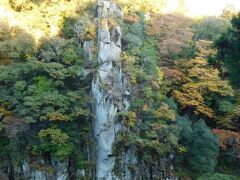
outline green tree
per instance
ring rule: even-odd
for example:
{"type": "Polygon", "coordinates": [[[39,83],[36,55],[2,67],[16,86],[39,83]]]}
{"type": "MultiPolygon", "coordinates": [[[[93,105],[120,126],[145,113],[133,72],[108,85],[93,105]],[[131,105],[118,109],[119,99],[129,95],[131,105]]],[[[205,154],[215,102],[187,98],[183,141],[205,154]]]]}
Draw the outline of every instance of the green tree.
{"type": "Polygon", "coordinates": [[[226,174],[215,173],[213,174],[206,174],[201,176],[196,179],[199,180],[207,180],[205,179],[210,180],[239,180],[240,178],[240,177],[235,176],[226,174]]]}
{"type": "Polygon", "coordinates": [[[179,141],[186,149],[186,153],[183,154],[179,156],[182,168],[186,165],[188,169],[192,170],[193,172],[200,173],[214,172],[214,169],[217,163],[217,158],[219,151],[220,141],[219,143],[219,138],[212,133],[209,127],[207,127],[203,120],[200,120],[196,122],[192,122],[189,120],[185,118],[181,117],[177,118],[177,123],[181,129],[180,134],[179,141]]]}
{"type": "Polygon", "coordinates": [[[196,40],[200,40],[198,39],[213,41],[217,39],[223,33],[230,27],[230,22],[226,19],[221,18],[217,17],[204,17],[196,22],[193,27],[194,35],[194,39],[196,40]]]}
{"type": "Polygon", "coordinates": [[[239,72],[240,70],[239,60],[240,56],[240,45],[239,41],[240,31],[240,12],[239,14],[234,16],[231,21],[232,25],[232,28],[231,28],[226,32],[222,34],[220,38],[215,41],[215,45],[218,51],[216,63],[224,66],[222,71],[224,76],[229,76],[230,79],[232,83],[235,87],[239,88],[240,86],[239,82],[240,78],[239,72]]]}

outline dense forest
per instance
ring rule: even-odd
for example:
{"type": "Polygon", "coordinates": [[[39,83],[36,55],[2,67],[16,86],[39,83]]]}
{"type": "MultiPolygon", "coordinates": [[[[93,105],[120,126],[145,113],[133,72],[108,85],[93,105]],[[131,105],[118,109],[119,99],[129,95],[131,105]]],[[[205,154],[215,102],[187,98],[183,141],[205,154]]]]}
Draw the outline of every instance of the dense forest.
{"type": "Polygon", "coordinates": [[[183,14],[184,9],[180,4],[175,13],[163,13],[166,4],[164,0],[88,0],[1,0],[0,5],[0,180],[32,180],[127,179],[155,180],[160,179],[199,180],[240,180],[240,13],[226,9],[217,17],[209,16],[191,19],[183,14]]]}

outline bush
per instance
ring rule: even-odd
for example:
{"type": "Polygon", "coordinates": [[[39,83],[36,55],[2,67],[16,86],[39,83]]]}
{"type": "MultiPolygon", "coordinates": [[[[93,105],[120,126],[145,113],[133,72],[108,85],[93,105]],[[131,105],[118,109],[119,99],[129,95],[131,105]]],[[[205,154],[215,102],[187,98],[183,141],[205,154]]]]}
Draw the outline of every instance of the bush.
{"type": "Polygon", "coordinates": [[[224,174],[217,173],[213,174],[204,174],[204,175],[197,178],[197,180],[240,180],[240,177],[224,174]]]}
{"type": "Polygon", "coordinates": [[[208,40],[214,40],[216,39],[224,32],[230,27],[230,24],[228,20],[220,18],[214,17],[206,17],[202,19],[193,26],[193,30],[195,31],[194,39],[197,40],[201,39],[208,40]]]}
{"type": "Polygon", "coordinates": [[[181,167],[185,167],[187,166],[189,170],[192,170],[193,172],[200,173],[214,172],[214,169],[216,165],[217,161],[216,159],[218,155],[219,151],[219,147],[220,145],[218,137],[213,134],[210,129],[204,122],[205,121],[200,120],[194,123],[185,118],[180,117],[176,120],[181,129],[180,136],[180,143],[184,146],[186,147],[187,151],[183,156],[181,162],[181,167]]]}

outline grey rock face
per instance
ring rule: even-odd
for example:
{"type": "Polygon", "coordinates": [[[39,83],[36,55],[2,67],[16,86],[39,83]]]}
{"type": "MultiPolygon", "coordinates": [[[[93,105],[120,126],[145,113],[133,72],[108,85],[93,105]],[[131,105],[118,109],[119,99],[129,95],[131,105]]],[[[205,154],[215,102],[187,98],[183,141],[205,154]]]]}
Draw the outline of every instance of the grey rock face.
{"type": "Polygon", "coordinates": [[[92,93],[94,100],[94,110],[95,114],[94,129],[94,137],[96,140],[96,179],[105,179],[109,180],[118,178],[113,176],[113,170],[115,159],[112,153],[113,144],[114,144],[117,133],[122,129],[121,124],[117,118],[117,113],[123,109],[123,90],[124,92],[123,84],[123,80],[120,55],[121,53],[121,38],[122,36],[120,27],[118,26],[109,31],[108,18],[114,15],[114,13],[119,13],[120,10],[117,8],[116,4],[109,0],[98,0],[98,11],[99,27],[98,34],[99,38],[98,47],[98,61],[100,65],[97,74],[96,78],[92,82],[92,93]]]}
{"type": "MultiPolygon", "coordinates": [[[[49,172],[48,169],[44,168],[45,169],[38,169],[32,168],[30,164],[29,163],[25,161],[22,165],[20,169],[15,170],[20,172],[17,174],[22,174],[25,179],[38,180],[66,180],[68,177],[68,170],[67,172],[68,163],[66,162],[52,161],[52,167],[54,171],[55,172],[49,172]]],[[[44,163],[44,161],[41,162],[44,163]]]]}

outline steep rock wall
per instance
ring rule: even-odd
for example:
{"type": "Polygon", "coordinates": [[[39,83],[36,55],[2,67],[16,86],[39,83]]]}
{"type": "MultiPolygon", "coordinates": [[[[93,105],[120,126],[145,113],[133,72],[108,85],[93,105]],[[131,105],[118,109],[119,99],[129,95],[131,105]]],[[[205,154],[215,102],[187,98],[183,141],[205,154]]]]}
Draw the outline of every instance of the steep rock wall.
{"type": "Polygon", "coordinates": [[[20,167],[14,170],[17,175],[16,177],[15,175],[15,179],[19,179],[20,177],[25,179],[38,180],[66,180],[68,177],[68,165],[67,161],[62,162],[56,161],[52,161],[51,164],[50,164],[53,171],[52,172],[49,168],[50,166],[46,164],[42,159],[41,162],[44,165],[43,168],[39,168],[37,169],[33,167],[32,167],[31,163],[24,161],[20,167]]]}
{"type": "Polygon", "coordinates": [[[112,151],[113,147],[116,137],[117,133],[122,129],[121,124],[118,120],[118,112],[122,111],[124,107],[123,104],[123,97],[126,90],[124,87],[122,70],[121,65],[121,60],[120,56],[121,52],[121,38],[122,36],[120,27],[118,25],[114,26],[110,26],[109,22],[110,18],[121,16],[121,11],[117,7],[115,3],[109,0],[99,0],[98,3],[98,60],[99,66],[96,77],[92,80],[92,93],[94,100],[94,110],[95,116],[94,125],[94,137],[96,140],[96,179],[116,179],[113,174],[113,169],[115,161],[112,151]]]}

